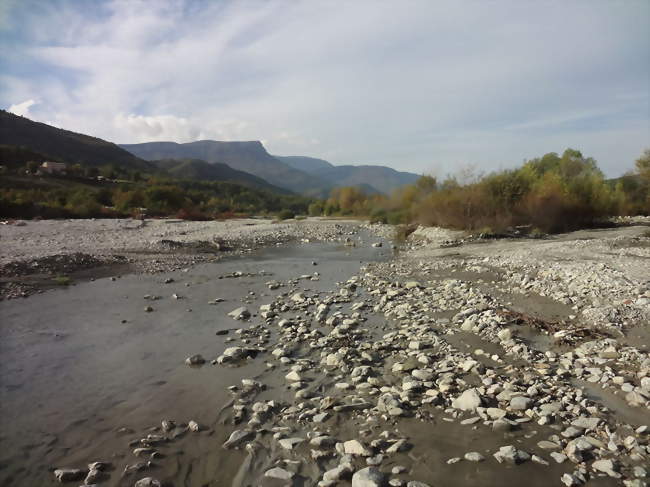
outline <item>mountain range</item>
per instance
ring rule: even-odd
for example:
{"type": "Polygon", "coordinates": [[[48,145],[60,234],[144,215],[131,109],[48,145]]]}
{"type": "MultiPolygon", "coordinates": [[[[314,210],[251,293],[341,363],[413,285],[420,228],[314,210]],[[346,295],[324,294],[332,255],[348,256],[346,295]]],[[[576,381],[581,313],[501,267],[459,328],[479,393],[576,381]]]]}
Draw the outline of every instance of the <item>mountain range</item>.
{"type": "Polygon", "coordinates": [[[120,147],[143,159],[150,161],[164,159],[197,159],[210,163],[221,162],[239,171],[243,171],[263,179],[273,185],[281,187],[297,193],[310,194],[320,194],[328,185],[311,175],[288,165],[270,155],[260,141],[246,141],[228,142],[205,140],[187,143],[163,142],[154,142],[135,144],[121,144],[120,147]]]}
{"type": "Polygon", "coordinates": [[[134,144],[116,144],[94,137],[54,127],[2,110],[0,114],[0,145],[15,147],[41,154],[51,160],[94,167],[111,165],[147,172],[164,172],[176,178],[232,182],[280,193],[292,192],[315,197],[327,197],[333,188],[343,186],[355,186],[367,193],[389,193],[399,187],[416,182],[420,175],[395,170],[384,166],[365,165],[361,166],[345,165],[334,165],[326,160],[302,156],[275,156],[270,154],[260,141],[240,141],[232,142],[205,140],[186,143],[164,142],[153,142],[134,144]]]}
{"type": "Polygon", "coordinates": [[[240,171],[244,171],[262,178],[274,185],[299,193],[315,196],[326,196],[335,186],[356,186],[368,193],[389,193],[399,187],[413,183],[419,178],[417,174],[399,171],[385,166],[365,165],[361,166],[345,165],[339,166],[322,159],[302,156],[276,156],[269,154],[260,141],[230,142],[204,140],[190,143],[154,142],[135,144],[120,144],[122,148],[145,160],[189,158],[201,160],[211,163],[220,162],[240,171]]]}
{"type": "Polygon", "coordinates": [[[264,189],[277,193],[290,193],[289,190],[272,185],[265,180],[252,174],[242,171],[238,171],[223,163],[210,163],[197,159],[185,159],[166,159],[151,161],[154,166],[164,171],[168,174],[179,179],[187,179],[213,181],[220,181],[236,183],[260,189],[264,189]]]}
{"type": "Polygon", "coordinates": [[[398,171],[390,167],[375,165],[334,165],[324,160],[315,158],[299,156],[274,156],[278,159],[296,168],[309,173],[334,186],[357,186],[369,192],[378,192],[388,194],[397,188],[409,184],[413,184],[420,176],[413,173],[398,171]]]}

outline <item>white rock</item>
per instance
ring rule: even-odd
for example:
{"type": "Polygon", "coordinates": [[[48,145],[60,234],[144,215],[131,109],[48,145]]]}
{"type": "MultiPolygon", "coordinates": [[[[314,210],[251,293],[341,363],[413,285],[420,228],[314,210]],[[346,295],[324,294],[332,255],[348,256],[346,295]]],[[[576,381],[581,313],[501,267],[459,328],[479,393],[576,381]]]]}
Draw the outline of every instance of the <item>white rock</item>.
{"type": "Polygon", "coordinates": [[[240,307],[236,309],[227,314],[230,316],[234,319],[237,320],[243,320],[248,319],[251,315],[249,310],[245,307],[240,307]]]}
{"type": "Polygon", "coordinates": [[[380,470],[374,467],[368,467],[358,471],[353,475],[352,480],[352,487],[382,487],[384,484],[385,477],[380,470]]]}
{"type": "Polygon", "coordinates": [[[465,391],[462,394],[452,401],[452,407],[466,411],[474,411],[482,405],[482,398],[476,389],[472,388],[465,391]]]}
{"type": "Polygon", "coordinates": [[[279,467],[275,467],[266,471],[264,474],[265,477],[283,480],[288,480],[292,479],[295,474],[294,473],[279,467]]]}
{"type": "Polygon", "coordinates": [[[483,455],[478,452],[469,452],[464,455],[465,459],[469,461],[475,462],[479,462],[484,460],[485,458],[483,455]]]}
{"type": "Polygon", "coordinates": [[[355,455],[362,456],[370,456],[372,453],[361,443],[357,440],[351,440],[344,442],[343,447],[344,445],[344,450],[345,454],[355,455]]]}

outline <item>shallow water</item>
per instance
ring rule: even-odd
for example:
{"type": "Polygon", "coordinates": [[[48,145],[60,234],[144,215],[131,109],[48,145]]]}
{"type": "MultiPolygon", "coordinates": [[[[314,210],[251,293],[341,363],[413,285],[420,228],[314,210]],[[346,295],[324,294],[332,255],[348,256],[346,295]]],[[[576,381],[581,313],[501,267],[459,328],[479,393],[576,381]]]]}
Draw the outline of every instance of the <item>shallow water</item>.
{"type": "Polygon", "coordinates": [[[264,283],[273,279],[282,282],[319,271],[320,281],[300,280],[298,290],[325,291],[358,272],[362,262],[387,259],[393,253],[386,247],[373,249],[367,242],[356,248],[317,243],[277,247],[170,274],[124,276],[114,281],[104,278],[33,296],[28,299],[0,302],[0,484],[4,486],[57,485],[50,470],[55,467],[83,468],[91,461],[112,461],[116,468],[105,485],[130,485],[141,476],[120,480],[124,465],[139,460],[132,456],[128,440],[141,437],[165,418],[187,423],[191,419],[206,427],[205,432],[193,433],[160,449],[166,457],[151,475],[174,480],[174,485],[230,485],[244,454],[219,448],[234,427],[224,425],[221,410],[231,398],[226,388],[246,377],[254,377],[265,369],[263,357],[239,369],[208,365],[194,369],[183,364],[186,357],[200,352],[209,362],[230,345],[225,340],[234,334],[215,336],[217,330],[247,327],[226,315],[247,300],[251,313],[280,293],[292,292],[291,286],[270,291],[264,283]],[[236,271],[258,275],[238,278],[218,278],[236,271]],[[116,431],[125,426],[136,432],[124,435],[116,431]],[[162,296],[158,301],[143,300],[144,295],[162,296]],[[226,300],[216,305],[207,304],[217,297],[226,300]],[[143,311],[146,305],[154,307],[153,313],[143,311]],[[175,282],[163,283],[170,276],[175,282]],[[183,299],[172,299],[173,292],[183,299]]]}

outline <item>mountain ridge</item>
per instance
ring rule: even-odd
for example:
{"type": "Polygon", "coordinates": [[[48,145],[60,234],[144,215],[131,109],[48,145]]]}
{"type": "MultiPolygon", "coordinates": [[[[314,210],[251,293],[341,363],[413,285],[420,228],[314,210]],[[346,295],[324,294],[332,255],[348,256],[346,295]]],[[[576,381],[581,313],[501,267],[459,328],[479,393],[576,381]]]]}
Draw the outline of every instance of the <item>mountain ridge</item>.
{"type": "Polygon", "coordinates": [[[243,171],[236,170],[223,163],[212,163],[198,159],[193,159],[186,158],[182,159],[166,159],[150,161],[154,166],[179,179],[185,179],[215,181],[231,182],[247,186],[270,191],[282,194],[287,194],[292,193],[288,190],[272,185],[265,180],[256,176],[243,171]]]}
{"type": "Polygon", "coordinates": [[[115,144],[99,138],[58,128],[1,110],[0,115],[0,144],[10,146],[25,147],[54,159],[61,159],[71,163],[77,163],[89,166],[99,166],[111,164],[137,170],[150,169],[152,165],[115,144]]]}
{"type": "Polygon", "coordinates": [[[408,184],[412,184],[419,179],[420,175],[413,173],[397,170],[388,166],[376,165],[335,165],[326,160],[303,156],[274,156],[285,161],[292,166],[314,175],[336,186],[355,186],[364,185],[372,187],[378,192],[388,194],[400,187],[408,184]]]}
{"type": "Polygon", "coordinates": [[[308,194],[312,192],[319,195],[325,190],[329,191],[329,185],[315,176],[294,168],[270,155],[260,141],[223,141],[203,140],[185,143],[179,143],[166,141],[135,144],[120,144],[120,147],[145,160],[156,160],[172,158],[178,159],[182,158],[199,159],[210,163],[217,162],[224,163],[236,170],[243,171],[266,180],[271,184],[299,193],[308,194]]]}
{"type": "Polygon", "coordinates": [[[335,165],[323,159],[305,156],[278,156],[270,154],[260,141],[226,141],[202,140],[184,143],[167,141],[132,144],[119,144],[122,148],[145,160],[176,159],[199,159],[210,163],[221,162],[236,170],[243,171],[263,179],[273,185],[310,196],[326,197],[333,188],[339,186],[351,186],[367,188],[368,192],[389,194],[399,187],[414,183],[420,176],[416,174],[397,170],[387,166],[375,165],[335,165]]]}

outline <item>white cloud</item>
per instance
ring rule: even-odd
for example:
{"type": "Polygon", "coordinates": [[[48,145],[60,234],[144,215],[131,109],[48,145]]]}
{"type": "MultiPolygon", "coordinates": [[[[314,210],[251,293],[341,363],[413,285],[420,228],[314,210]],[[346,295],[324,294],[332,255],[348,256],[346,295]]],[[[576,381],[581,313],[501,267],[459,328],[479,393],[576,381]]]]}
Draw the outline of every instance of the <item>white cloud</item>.
{"type": "Polygon", "coordinates": [[[202,133],[200,128],[192,125],[187,119],[170,115],[148,116],[118,114],[114,120],[114,124],[119,132],[129,132],[135,138],[139,141],[168,141],[185,142],[195,140],[200,137],[202,133]]]}
{"type": "Polygon", "coordinates": [[[172,141],[180,143],[213,138],[224,140],[238,140],[247,128],[247,123],[242,121],[212,121],[200,124],[182,117],[171,115],[146,116],[133,114],[126,115],[120,113],[114,117],[113,124],[117,132],[130,134],[131,138],[139,142],[152,141],[172,141]]]}
{"type": "Polygon", "coordinates": [[[574,146],[595,157],[613,175],[624,164],[632,164],[645,145],[649,145],[648,65],[637,61],[649,57],[646,20],[650,3],[629,1],[624,8],[606,1],[541,4],[512,1],[481,3],[412,0],[400,8],[388,1],[323,2],[188,2],[177,0],[149,2],[117,0],[103,4],[104,15],[92,15],[72,3],[35,15],[24,25],[32,40],[16,53],[22,62],[30,62],[38,76],[27,77],[8,71],[0,76],[0,103],[30,98],[48,101],[39,105],[38,116],[67,128],[120,142],[213,138],[225,140],[265,140],[270,153],[311,155],[342,163],[379,163],[406,170],[447,172],[461,162],[473,162],[485,170],[520,163],[522,158],[574,146]]]}
{"type": "Polygon", "coordinates": [[[10,112],[20,116],[30,117],[32,116],[29,110],[33,105],[37,104],[36,100],[30,99],[20,103],[14,104],[9,107],[8,110],[10,112]]]}

